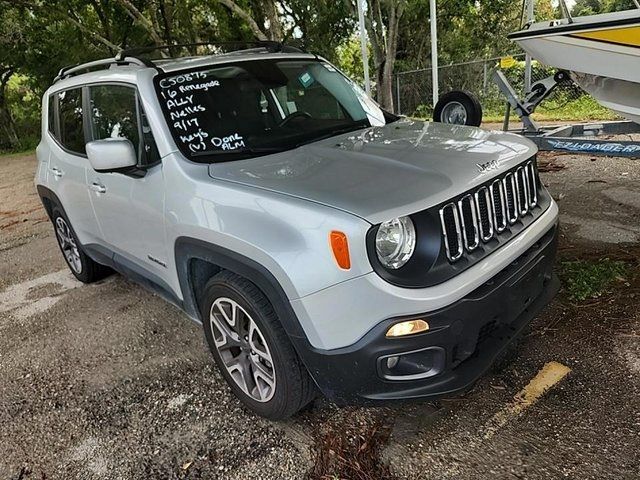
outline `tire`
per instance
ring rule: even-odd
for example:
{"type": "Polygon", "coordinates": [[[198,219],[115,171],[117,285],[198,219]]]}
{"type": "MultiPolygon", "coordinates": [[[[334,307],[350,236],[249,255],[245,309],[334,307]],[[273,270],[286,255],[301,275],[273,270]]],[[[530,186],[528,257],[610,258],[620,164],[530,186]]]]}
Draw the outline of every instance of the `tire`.
{"type": "Polygon", "coordinates": [[[460,125],[476,126],[477,127],[481,125],[483,113],[481,105],[476,96],[469,92],[465,91],[452,91],[442,95],[436,105],[434,111],[434,121],[444,123],[460,125]]]}
{"type": "Polygon", "coordinates": [[[244,405],[260,416],[273,420],[281,420],[292,416],[312,401],[316,394],[315,386],[306,369],[298,357],[269,301],[255,285],[244,278],[227,271],[223,271],[211,278],[204,288],[201,305],[201,310],[205,335],[215,361],[232,391],[244,405]],[[251,342],[247,333],[251,331],[251,342]]]}
{"type": "Polygon", "coordinates": [[[59,247],[68,266],[74,276],[80,281],[84,283],[91,283],[102,279],[112,273],[111,269],[96,262],[86,255],[71,225],[66,216],[58,207],[54,207],[51,217],[57,242],[59,247]]]}

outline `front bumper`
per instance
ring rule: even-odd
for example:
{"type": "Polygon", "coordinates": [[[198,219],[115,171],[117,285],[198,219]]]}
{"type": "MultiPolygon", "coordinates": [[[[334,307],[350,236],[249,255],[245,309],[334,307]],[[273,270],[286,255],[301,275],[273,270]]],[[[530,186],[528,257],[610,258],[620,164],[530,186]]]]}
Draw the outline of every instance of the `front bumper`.
{"type": "Polygon", "coordinates": [[[375,403],[388,400],[442,397],[465,391],[488,369],[496,358],[554,296],[559,288],[559,281],[552,273],[556,250],[558,229],[556,224],[523,254],[487,282],[453,304],[435,311],[409,317],[389,319],[379,324],[352,346],[332,350],[308,349],[304,354],[304,362],[323,393],[337,403],[375,403]],[[431,367],[427,377],[391,381],[384,363],[388,357],[416,351],[427,352],[423,357],[431,367]],[[430,328],[428,332],[403,338],[387,339],[385,334],[389,327],[401,319],[422,318],[428,321],[430,328]]]}

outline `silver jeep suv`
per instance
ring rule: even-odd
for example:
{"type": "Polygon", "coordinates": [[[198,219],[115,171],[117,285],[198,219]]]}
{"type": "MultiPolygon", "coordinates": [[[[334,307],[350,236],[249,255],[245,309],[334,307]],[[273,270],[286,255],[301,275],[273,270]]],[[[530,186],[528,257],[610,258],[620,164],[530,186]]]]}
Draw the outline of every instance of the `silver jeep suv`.
{"type": "Polygon", "coordinates": [[[314,55],[270,43],[222,54],[150,61],[133,52],[63,70],[43,98],[42,140],[38,147],[37,189],[52,223],[62,252],[73,274],[82,282],[92,282],[116,270],[162,296],[201,325],[216,363],[236,396],[254,412],[272,419],[289,417],[309,403],[320,392],[337,403],[375,403],[398,399],[433,398],[467,390],[510,342],[556,293],[559,283],[552,273],[557,237],[557,206],[538,179],[534,144],[518,135],[400,118],[384,111],[329,62],[314,55]]]}

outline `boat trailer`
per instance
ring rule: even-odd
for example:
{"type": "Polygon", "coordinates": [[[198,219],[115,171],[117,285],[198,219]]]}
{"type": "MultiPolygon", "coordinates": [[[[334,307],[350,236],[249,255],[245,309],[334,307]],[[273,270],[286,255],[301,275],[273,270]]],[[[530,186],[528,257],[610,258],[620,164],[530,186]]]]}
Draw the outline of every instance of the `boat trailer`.
{"type": "Polygon", "coordinates": [[[557,126],[539,126],[531,117],[537,106],[553,92],[560,85],[571,82],[569,73],[561,70],[554,75],[537,82],[531,87],[531,91],[521,100],[505,76],[501,71],[495,70],[493,79],[507,100],[507,107],[504,123],[504,131],[512,131],[524,135],[535,143],[541,151],[557,151],[583,154],[617,156],[640,158],[640,140],[615,140],[599,139],[598,137],[610,135],[640,134],[640,124],[630,121],[612,121],[593,123],[572,124],[557,126]],[[511,109],[518,115],[523,124],[523,129],[509,130],[509,124],[511,109]]]}

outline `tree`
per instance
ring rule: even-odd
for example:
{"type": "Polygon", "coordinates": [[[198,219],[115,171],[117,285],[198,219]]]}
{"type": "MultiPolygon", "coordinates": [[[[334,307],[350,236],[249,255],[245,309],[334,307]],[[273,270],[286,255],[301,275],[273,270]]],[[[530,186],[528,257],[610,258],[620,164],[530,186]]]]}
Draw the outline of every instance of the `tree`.
{"type": "Polygon", "coordinates": [[[606,12],[614,12],[619,11],[636,9],[637,7],[633,0],[604,0],[604,4],[603,11],[606,12]]]}
{"type": "Polygon", "coordinates": [[[14,72],[12,68],[8,66],[1,66],[0,71],[0,149],[15,149],[19,144],[19,139],[17,135],[11,112],[8,107],[7,96],[7,85],[14,72]]]}
{"type": "Polygon", "coordinates": [[[21,62],[24,44],[20,29],[21,21],[19,16],[15,9],[10,8],[0,10],[0,149],[14,149],[18,147],[19,141],[12,114],[9,108],[8,99],[8,85],[11,78],[14,74],[17,67],[21,62]]]}
{"type": "Polygon", "coordinates": [[[593,15],[599,13],[601,13],[603,9],[603,5],[601,0],[576,0],[571,12],[572,16],[576,16],[593,15]]]}
{"type": "MultiPolygon", "coordinates": [[[[365,17],[365,25],[371,46],[373,56],[376,84],[376,100],[384,108],[393,112],[394,106],[392,83],[398,45],[401,21],[407,6],[407,0],[368,0],[365,17]]],[[[350,0],[346,0],[349,6],[352,18],[357,16],[357,2],[350,0]]]]}
{"type": "Polygon", "coordinates": [[[394,105],[392,87],[392,77],[394,69],[398,44],[399,26],[406,7],[406,0],[370,0],[369,5],[366,24],[371,43],[376,71],[377,89],[377,100],[383,108],[393,111],[394,105]]]}
{"type": "MultiPolygon", "coordinates": [[[[441,64],[445,64],[498,56],[514,52],[516,46],[507,38],[507,34],[519,29],[521,25],[522,3],[511,0],[491,0],[479,2],[475,0],[449,0],[445,2],[438,2],[438,53],[441,64]]],[[[430,63],[431,40],[428,21],[429,15],[429,0],[413,0],[409,4],[401,25],[397,61],[401,69],[428,68],[430,63]]]]}
{"type": "Polygon", "coordinates": [[[558,17],[558,7],[554,6],[551,0],[538,0],[535,4],[535,17],[536,21],[550,20],[558,17]]]}
{"type": "Polygon", "coordinates": [[[282,21],[284,32],[283,40],[298,43],[306,50],[316,53],[332,61],[337,59],[337,49],[349,39],[355,29],[356,18],[347,2],[338,2],[334,0],[287,0],[279,3],[283,13],[282,21]]]}

